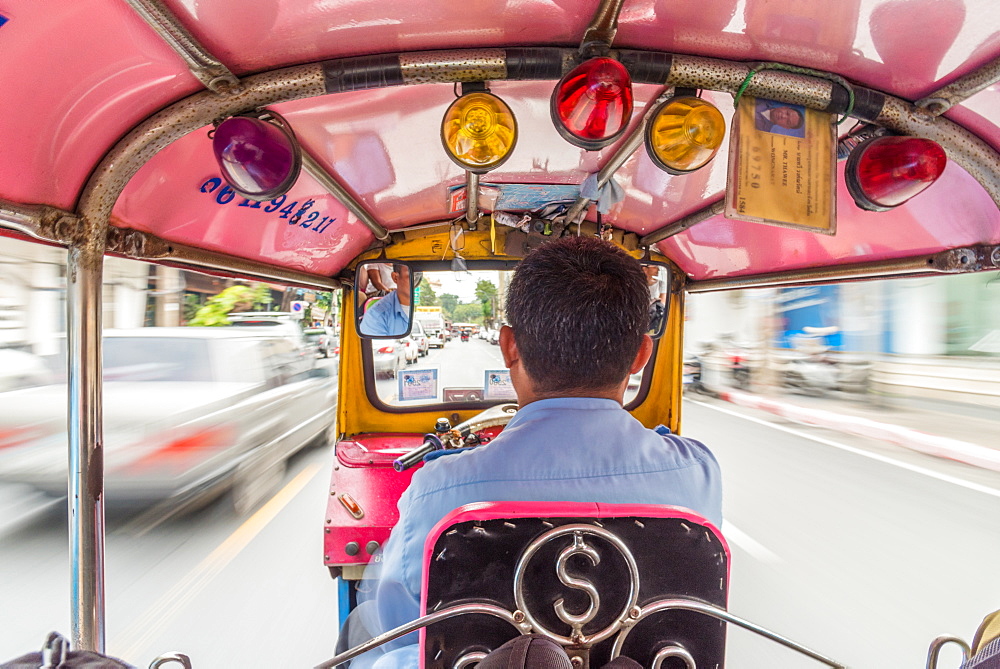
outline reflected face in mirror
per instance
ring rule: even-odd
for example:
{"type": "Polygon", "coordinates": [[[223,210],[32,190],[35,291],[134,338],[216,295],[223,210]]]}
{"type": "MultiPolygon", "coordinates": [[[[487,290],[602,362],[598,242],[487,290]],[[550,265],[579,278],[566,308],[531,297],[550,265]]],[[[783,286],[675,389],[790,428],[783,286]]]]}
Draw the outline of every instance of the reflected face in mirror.
{"type": "Polygon", "coordinates": [[[665,330],[669,287],[668,272],[666,266],[651,264],[643,264],[643,269],[646,276],[649,292],[650,308],[649,306],[650,324],[647,334],[655,338],[661,336],[665,330]]]}
{"type": "Polygon", "coordinates": [[[366,262],[358,267],[355,290],[357,298],[356,309],[359,319],[358,329],[361,335],[368,337],[391,338],[402,337],[409,331],[412,318],[412,278],[408,267],[404,264],[380,262],[366,262]]]}

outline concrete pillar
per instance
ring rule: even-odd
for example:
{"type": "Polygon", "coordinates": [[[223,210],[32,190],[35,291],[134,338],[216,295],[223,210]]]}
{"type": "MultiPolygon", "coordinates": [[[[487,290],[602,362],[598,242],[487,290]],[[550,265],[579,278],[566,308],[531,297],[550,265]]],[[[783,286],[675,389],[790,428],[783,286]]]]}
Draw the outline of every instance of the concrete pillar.
{"type": "Polygon", "coordinates": [[[183,294],[183,280],[179,269],[157,265],[156,270],[155,302],[156,306],[155,313],[155,326],[179,326],[181,322],[181,301],[183,294]]]}

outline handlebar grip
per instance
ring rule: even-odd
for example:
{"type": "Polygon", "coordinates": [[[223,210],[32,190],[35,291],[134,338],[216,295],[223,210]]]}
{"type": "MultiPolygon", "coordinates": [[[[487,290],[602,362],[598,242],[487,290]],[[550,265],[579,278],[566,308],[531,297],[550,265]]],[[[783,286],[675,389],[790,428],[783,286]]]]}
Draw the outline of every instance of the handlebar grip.
{"type": "Polygon", "coordinates": [[[432,452],[443,448],[441,441],[436,435],[430,434],[425,434],[423,445],[403,455],[393,461],[393,467],[397,472],[401,472],[417,464],[422,461],[425,455],[432,452]]]}

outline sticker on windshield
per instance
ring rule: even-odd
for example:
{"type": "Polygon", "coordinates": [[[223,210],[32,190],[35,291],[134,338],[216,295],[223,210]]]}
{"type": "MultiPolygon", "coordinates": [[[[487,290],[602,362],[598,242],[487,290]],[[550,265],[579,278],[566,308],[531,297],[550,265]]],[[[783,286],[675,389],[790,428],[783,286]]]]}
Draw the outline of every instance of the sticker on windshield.
{"type": "Polygon", "coordinates": [[[510,373],[508,369],[500,370],[485,370],[484,391],[484,399],[489,400],[498,400],[517,399],[513,386],[511,382],[510,373]]]}
{"type": "Polygon", "coordinates": [[[438,370],[413,370],[397,373],[398,385],[398,396],[401,401],[430,400],[437,400],[438,390],[438,370]]]}

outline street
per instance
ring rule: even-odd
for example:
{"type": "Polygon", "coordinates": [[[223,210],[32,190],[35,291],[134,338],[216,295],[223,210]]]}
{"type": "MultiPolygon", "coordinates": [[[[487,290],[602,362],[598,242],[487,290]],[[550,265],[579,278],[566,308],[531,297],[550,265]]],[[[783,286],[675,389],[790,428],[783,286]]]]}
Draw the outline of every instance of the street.
{"type": "MultiPolygon", "coordinates": [[[[455,337],[442,348],[430,348],[425,357],[420,357],[413,363],[403,368],[400,372],[433,369],[438,369],[441,389],[462,387],[482,389],[484,385],[484,369],[505,369],[499,346],[492,344],[473,335],[466,343],[455,337]]],[[[385,400],[394,402],[398,394],[398,382],[396,378],[381,378],[375,381],[379,396],[385,400]]]]}
{"type": "MultiPolygon", "coordinates": [[[[970,638],[983,615],[1000,606],[1000,589],[992,575],[1000,542],[994,519],[1000,516],[1000,476],[871,441],[765,419],[718,402],[686,401],[683,433],[708,443],[717,455],[724,475],[726,534],[732,550],[730,611],[854,667],[924,667],[927,644],[943,632],[970,638]]],[[[226,497],[194,514],[145,529],[125,519],[110,518],[107,546],[108,652],[144,666],[157,654],[170,650],[187,652],[197,667],[307,667],[331,656],[336,636],[336,588],[322,564],[322,522],[332,453],[323,446],[300,454],[290,465],[283,489],[248,520],[237,519],[226,497]]],[[[0,537],[0,658],[9,659],[39,646],[48,630],[69,633],[68,568],[64,512],[54,508],[0,537]]],[[[815,662],[731,627],[728,654],[733,667],[814,667],[815,662]]],[[[956,655],[942,654],[942,667],[957,666],[956,655]]],[[[476,340],[448,345],[496,347],[476,340]]]]}

